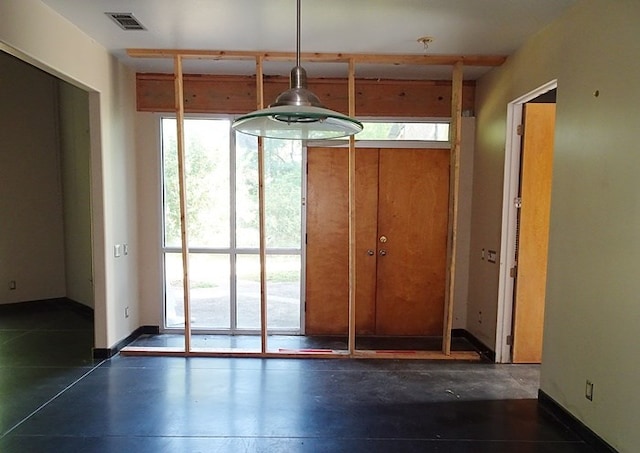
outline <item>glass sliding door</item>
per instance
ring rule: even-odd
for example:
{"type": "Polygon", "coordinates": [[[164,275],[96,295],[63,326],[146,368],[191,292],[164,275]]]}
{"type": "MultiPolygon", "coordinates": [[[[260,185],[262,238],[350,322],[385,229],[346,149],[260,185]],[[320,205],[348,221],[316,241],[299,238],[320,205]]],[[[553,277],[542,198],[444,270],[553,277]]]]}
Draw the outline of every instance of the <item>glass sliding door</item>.
{"type": "MultiPolygon", "coordinates": [[[[192,330],[204,333],[260,333],[260,287],[258,203],[257,138],[231,132],[229,119],[188,118],[184,121],[189,251],[190,261],[191,322],[192,330]]],[[[265,181],[268,326],[270,333],[300,333],[301,304],[302,156],[301,142],[278,140],[265,140],[265,181]]],[[[180,223],[176,141],[176,119],[164,118],[162,122],[164,237],[163,249],[165,302],[164,307],[165,329],[184,329],[183,298],[183,272],[181,258],[180,223]]]]}

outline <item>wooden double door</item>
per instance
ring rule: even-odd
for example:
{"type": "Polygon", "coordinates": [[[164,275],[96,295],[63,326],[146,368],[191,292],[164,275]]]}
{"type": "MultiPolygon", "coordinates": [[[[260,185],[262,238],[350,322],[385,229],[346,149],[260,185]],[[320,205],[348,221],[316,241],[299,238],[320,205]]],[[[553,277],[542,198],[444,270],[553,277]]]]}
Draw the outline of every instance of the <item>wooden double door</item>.
{"type": "MultiPolygon", "coordinates": [[[[356,153],[355,195],[356,199],[356,334],[381,336],[442,335],[445,294],[449,180],[449,149],[421,149],[357,148],[356,153]]],[[[343,148],[308,148],[307,201],[307,226],[305,332],[310,335],[327,334],[344,334],[348,332],[349,254],[348,221],[348,150],[343,148]]]]}

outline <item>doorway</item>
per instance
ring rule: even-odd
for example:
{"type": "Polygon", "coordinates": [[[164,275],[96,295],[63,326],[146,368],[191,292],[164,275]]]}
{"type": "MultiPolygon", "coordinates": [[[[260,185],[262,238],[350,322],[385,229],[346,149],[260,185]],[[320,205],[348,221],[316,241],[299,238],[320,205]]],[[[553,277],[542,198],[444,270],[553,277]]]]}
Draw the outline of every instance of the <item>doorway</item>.
{"type": "Polygon", "coordinates": [[[503,228],[501,252],[501,266],[496,339],[496,361],[500,363],[540,363],[542,356],[542,345],[549,220],[555,115],[555,98],[556,80],[511,103],[508,112],[509,133],[505,158],[505,184],[503,206],[503,228]]]}
{"type": "MultiPolygon", "coordinates": [[[[356,334],[361,335],[394,336],[436,336],[442,333],[446,271],[446,248],[448,211],[449,149],[375,148],[357,148],[355,189],[356,209],[356,334]]],[[[307,152],[307,260],[305,330],[308,335],[344,335],[348,328],[348,155],[345,148],[327,147],[310,147],[307,152]]]]}

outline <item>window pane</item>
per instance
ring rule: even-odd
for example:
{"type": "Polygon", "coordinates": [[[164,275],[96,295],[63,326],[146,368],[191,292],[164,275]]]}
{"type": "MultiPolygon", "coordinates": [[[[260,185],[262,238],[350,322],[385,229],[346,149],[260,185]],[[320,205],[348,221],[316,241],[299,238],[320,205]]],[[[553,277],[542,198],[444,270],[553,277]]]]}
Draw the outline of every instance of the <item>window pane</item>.
{"type": "MultiPolygon", "coordinates": [[[[265,232],[268,248],[278,247],[301,248],[302,147],[300,141],[292,140],[277,140],[265,139],[264,143],[265,159],[265,232]]],[[[236,216],[236,234],[237,246],[241,248],[259,247],[258,208],[257,138],[243,134],[236,134],[237,157],[236,194],[237,211],[236,216]]]]}
{"type": "MultiPolygon", "coordinates": [[[[267,255],[267,321],[269,329],[296,330],[300,329],[300,272],[301,260],[299,255],[267,255]]],[[[237,259],[237,325],[239,329],[260,329],[260,272],[258,255],[239,255],[237,259]]]]}
{"type": "Polygon", "coordinates": [[[180,328],[184,327],[184,316],[183,303],[184,299],[183,294],[183,270],[181,254],[177,253],[166,253],[165,256],[165,323],[166,327],[175,328],[180,328]]]}
{"type": "Polygon", "coordinates": [[[163,167],[163,199],[164,221],[164,242],[165,246],[180,246],[181,242],[180,237],[180,220],[178,166],[176,138],[176,119],[164,118],[162,121],[162,145],[163,167]]]}
{"type": "Polygon", "coordinates": [[[246,134],[236,133],[236,237],[237,247],[244,248],[259,248],[258,214],[258,180],[257,157],[257,138],[246,134]]]}
{"type": "MultiPolygon", "coordinates": [[[[207,328],[228,329],[230,325],[230,270],[229,254],[191,254],[189,263],[191,314],[191,328],[207,328]]],[[[184,327],[184,314],[183,273],[182,258],[180,253],[165,253],[165,286],[166,302],[165,306],[166,326],[180,328],[184,327]]]]}
{"type": "Polygon", "coordinates": [[[260,270],[259,255],[238,255],[236,265],[237,303],[237,327],[240,329],[260,329],[261,324],[260,315],[260,270]]]}
{"type": "Polygon", "coordinates": [[[301,142],[296,140],[271,140],[265,140],[265,180],[266,240],[268,249],[281,247],[296,248],[301,248],[301,217],[302,151],[301,142]]]}
{"type": "Polygon", "coordinates": [[[266,268],[267,274],[267,323],[269,329],[279,329],[296,330],[300,328],[300,285],[301,257],[297,255],[268,255],[266,268]]]}
{"type": "MultiPolygon", "coordinates": [[[[187,198],[189,246],[228,247],[230,238],[229,182],[229,120],[189,119],[184,122],[187,198]]],[[[165,246],[180,246],[180,215],[176,135],[176,119],[163,119],[163,156],[164,172],[165,246]]]]}
{"type": "Polygon", "coordinates": [[[364,126],[364,130],[355,137],[359,140],[396,140],[419,141],[438,141],[447,142],[449,139],[449,123],[445,122],[363,122],[364,126]]]}

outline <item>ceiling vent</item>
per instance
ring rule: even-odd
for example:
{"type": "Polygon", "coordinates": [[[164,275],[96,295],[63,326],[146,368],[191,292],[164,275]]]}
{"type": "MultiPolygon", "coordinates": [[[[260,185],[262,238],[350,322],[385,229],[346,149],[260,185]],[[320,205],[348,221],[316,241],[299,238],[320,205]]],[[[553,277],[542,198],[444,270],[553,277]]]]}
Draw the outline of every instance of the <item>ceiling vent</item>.
{"type": "Polygon", "coordinates": [[[134,17],[132,13],[118,13],[108,12],[104,13],[119,25],[118,26],[124,30],[146,30],[146,28],[134,17]]]}

